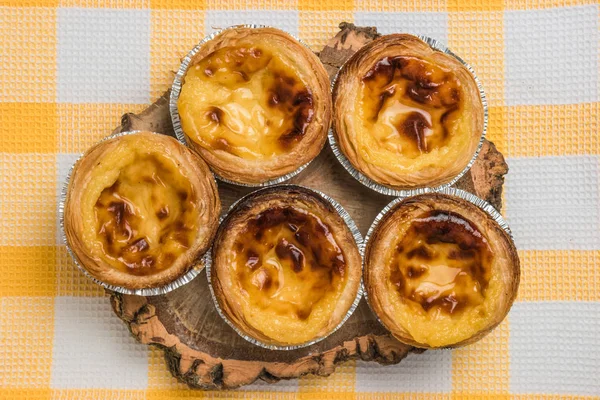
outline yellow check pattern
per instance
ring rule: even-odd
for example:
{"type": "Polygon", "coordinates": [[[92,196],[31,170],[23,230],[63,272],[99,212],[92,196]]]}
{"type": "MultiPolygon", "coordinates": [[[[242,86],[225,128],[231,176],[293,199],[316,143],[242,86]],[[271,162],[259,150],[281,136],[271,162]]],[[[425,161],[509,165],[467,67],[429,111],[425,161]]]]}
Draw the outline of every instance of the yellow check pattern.
{"type": "Polygon", "coordinates": [[[177,398],[360,399],[585,399],[600,398],[600,113],[600,7],[596,0],[422,0],[394,1],[362,0],[0,0],[0,399],[94,399],[153,400],[177,398]],[[380,31],[421,33],[441,40],[473,66],[486,89],[489,105],[489,137],[507,157],[510,169],[505,188],[505,214],[511,224],[522,262],[522,282],[518,300],[506,321],[480,343],[461,349],[413,355],[399,365],[383,367],[358,361],[346,362],[329,378],[310,376],[274,385],[258,383],[238,391],[191,391],[170,376],[160,351],[134,342],[122,323],[112,315],[103,291],[76,271],[58,235],[57,206],[59,189],[73,160],[95,142],[111,132],[124,112],[141,110],[168,88],[181,57],[207,33],[237,23],[259,23],[278,26],[298,36],[318,52],[342,21],[378,26],[380,31]]]}

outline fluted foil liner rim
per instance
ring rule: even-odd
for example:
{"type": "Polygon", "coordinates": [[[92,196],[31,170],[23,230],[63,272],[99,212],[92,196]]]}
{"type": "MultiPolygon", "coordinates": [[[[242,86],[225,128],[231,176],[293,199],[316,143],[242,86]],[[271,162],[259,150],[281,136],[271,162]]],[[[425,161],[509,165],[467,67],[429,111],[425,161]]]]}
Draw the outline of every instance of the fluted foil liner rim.
{"type": "MultiPolygon", "coordinates": [[[[108,290],[122,294],[144,296],[152,296],[163,295],[183,286],[191,281],[199,275],[204,269],[207,262],[210,262],[209,254],[210,248],[196,260],[195,265],[187,272],[173,281],[163,286],[151,288],[131,289],[110,284],[102,281],[95,277],[85,269],[73,250],[67,238],[64,223],[64,214],[69,185],[74,168],[81,159],[84,153],[77,158],[77,159],[70,168],[66,178],[62,186],[61,191],[58,210],[59,216],[60,234],[68,253],[76,266],[84,275],[95,283],[103,287],[108,290]]],[[[135,130],[112,134],[104,138],[95,144],[120,137],[140,133],[146,131],[135,130]]],[[[153,134],[162,135],[159,132],[153,134]]]]}
{"type": "MultiPolygon", "coordinates": [[[[243,24],[232,26],[218,30],[206,36],[184,57],[176,74],[171,88],[169,100],[169,111],[174,131],[177,139],[185,145],[189,146],[182,127],[177,105],[181,91],[183,79],[189,68],[192,58],[199,52],[203,45],[212,40],[219,35],[228,30],[243,28],[249,28],[253,29],[260,28],[271,28],[281,30],[282,29],[267,25],[255,24],[243,24]]],[[[261,188],[273,186],[287,181],[301,172],[315,159],[313,159],[297,168],[296,170],[281,176],[259,183],[246,183],[238,182],[222,177],[211,168],[211,170],[217,179],[225,183],[245,187],[261,188]]],[[[312,51],[308,45],[297,37],[285,31],[283,31],[296,40],[302,45],[312,51]]]]}
{"type": "MultiPolygon", "coordinates": [[[[438,40],[422,35],[415,35],[420,39],[426,43],[432,48],[447,54],[455,58],[470,72],[476,83],[483,106],[484,114],[483,128],[478,145],[474,153],[469,162],[462,171],[448,182],[438,186],[430,187],[426,186],[412,189],[396,189],[376,182],[361,172],[350,162],[341,149],[335,136],[333,125],[330,129],[328,135],[328,141],[333,152],[339,162],[349,174],[362,184],[367,187],[379,193],[390,196],[401,197],[410,196],[432,192],[436,192],[452,186],[469,171],[476,160],[480,152],[484,142],[487,131],[488,123],[488,105],[486,96],[482,85],[473,68],[466,62],[438,40]]],[[[345,63],[337,72],[331,83],[331,91],[333,91],[339,76],[340,71],[344,68],[345,63]]]]}
{"type": "MultiPolygon", "coordinates": [[[[488,202],[469,192],[458,188],[451,187],[438,190],[435,194],[442,194],[457,197],[467,201],[476,206],[488,214],[509,236],[512,242],[514,240],[511,229],[504,218],[498,210],[488,202]]],[[[374,219],[367,233],[364,238],[362,247],[360,249],[363,262],[363,275],[366,271],[366,261],[365,254],[368,243],[376,229],[387,214],[399,203],[409,198],[414,197],[414,195],[396,198],[386,205],[377,215],[374,219]]],[[[363,296],[372,313],[383,327],[386,327],[372,306],[369,299],[366,287],[365,286],[363,296]]]]}
{"type": "MultiPolygon", "coordinates": [[[[355,311],[363,296],[364,292],[364,288],[362,276],[362,255],[363,237],[354,221],[346,210],[336,200],[320,191],[305,186],[294,184],[281,184],[274,187],[287,188],[299,188],[308,190],[319,196],[331,204],[343,220],[350,231],[361,255],[361,276],[357,293],[353,302],[344,317],[337,326],[324,336],[312,340],[304,343],[293,345],[277,345],[263,342],[248,335],[237,327],[226,315],[221,308],[213,288],[211,276],[212,262],[212,258],[208,261],[205,268],[210,292],[215,308],[220,317],[240,336],[247,341],[257,346],[271,350],[279,350],[286,351],[299,349],[308,347],[324,340],[341,328],[355,311]]],[[[221,219],[221,222],[225,220],[230,213],[242,202],[253,195],[267,188],[262,188],[247,194],[233,203],[227,212],[221,219]]]]}

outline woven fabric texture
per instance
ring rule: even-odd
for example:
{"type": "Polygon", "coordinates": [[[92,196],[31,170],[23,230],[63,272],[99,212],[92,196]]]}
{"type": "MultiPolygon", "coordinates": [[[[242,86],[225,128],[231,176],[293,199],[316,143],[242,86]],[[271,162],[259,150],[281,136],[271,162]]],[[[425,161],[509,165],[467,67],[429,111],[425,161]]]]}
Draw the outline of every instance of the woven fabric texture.
{"type": "Polygon", "coordinates": [[[600,398],[600,7],[597,1],[559,0],[412,0],[387,2],[371,0],[22,0],[0,0],[0,399],[95,399],[152,400],[178,398],[359,399],[423,398],[428,399],[583,399],[600,398]],[[89,146],[112,131],[124,112],[142,110],[169,87],[180,57],[212,30],[242,23],[270,24],[299,36],[318,52],[342,20],[378,27],[381,33],[402,32],[424,34],[441,40],[475,68],[488,94],[490,118],[488,136],[506,157],[510,170],[506,179],[503,211],[513,230],[522,263],[521,291],[509,317],[491,334],[475,345],[455,350],[432,351],[411,356],[395,367],[361,362],[346,362],[329,379],[311,376],[272,385],[260,382],[236,391],[192,391],[176,381],[166,369],[161,351],[138,344],[112,312],[103,291],[76,271],[59,236],[57,209],[59,191],[71,164],[89,146]]]}

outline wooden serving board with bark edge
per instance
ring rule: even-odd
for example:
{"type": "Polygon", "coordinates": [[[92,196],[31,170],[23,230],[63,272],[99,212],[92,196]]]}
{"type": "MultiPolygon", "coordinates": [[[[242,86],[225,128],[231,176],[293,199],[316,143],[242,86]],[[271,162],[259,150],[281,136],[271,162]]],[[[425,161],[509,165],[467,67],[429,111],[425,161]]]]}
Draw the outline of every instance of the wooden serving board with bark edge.
{"type": "MultiPolygon", "coordinates": [[[[220,318],[215,309],[209,291],[206,276],[202,274],[190,283],[166,295],[147,297],[109,293],[112,306],[116,315],[126,323],[134,337],[142,343],[156,346],[164,351],[166,364],[174,376],[191,387],[206,389],[234,388],[250,384],[258,379],[271,383],[284,379],[292,379],[308,374],[326,376],[334,372],[337,365],[351,359],[358,359],[386,364],[399,363],[408,353],[423,351],[396,341],[377,320],[363,298],[354,313],[340,329],[321,342],[305,348],[291,351],[272,351],[251,344],[240,337],[220,318]]],[[[327,144],[320,154],[302,173],[291,179],[290,183],[300,184],[322,191],[336,199],[350,214],[364,236],[377,213],[394,198],[374,192],[357,182],[338,162],[327,144]]],[[[500,211],[503,180],[508,169],[503,156],[492,143],[486,141],[473,168],[455,185],[486,200],[500,211]]],[[[342,64],[361,47],[378,36],[376,28],[357,27],[350,23],[341,23],[339,33],[329,41],[319,55],[332,79],[342,64]]],[[[170,135],[174,135],[168,108],[169,91],[140,114],[125,114],[115,132],[133,130],[147,130],[170,135]]],[[[254,189],[219,183],[219,190],[224,212],[236,200],[254,189]]]]}

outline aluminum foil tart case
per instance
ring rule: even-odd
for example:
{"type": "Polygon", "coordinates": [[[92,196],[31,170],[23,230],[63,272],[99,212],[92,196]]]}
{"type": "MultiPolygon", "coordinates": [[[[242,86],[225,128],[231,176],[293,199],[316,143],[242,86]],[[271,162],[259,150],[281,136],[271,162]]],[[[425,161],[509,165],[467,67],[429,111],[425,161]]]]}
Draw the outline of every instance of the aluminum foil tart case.
{"type": "MultiPolygon", "coordinates": [[[[66,248],[74,263],[82,273],[94,282],[108,290],[123,294],[145,296],[153,296],[166,294],[190,282],[201,273],[210,261],[210,247],[189,271],[180,277],[168,284],[160,287],[139,289],[134,290],[105,283],[92,276],[82,265],[68,243],[64,226],[64,212],[67,193],[70,180],[74,167],[81,158],[81,155],[71,167],[62,188],[59,203],[59,209],[60,233],[62,240],[65,244],[66,248]]],[[[101,140],[99,143],[111,139],[127,135],[135,134],[142,131],[129,131],[113,134],[101,140]]]]}
{"type": "MultiPolygon", "coordinates": [[[[443,44],[435,39],[420,35],[415,35],[434,49],[452,56],[465,66],[471,74],[476,82],[482,103],[484,112],[483,128],[478,146],[470,161],[464,169],[449,182],[435,187],[423,187],[407,190],[400,190],[389,187],[376,182],[355,168],[351,162],[346,157],[339,147],[332,127],[329,132],[328,139],[333,152],[340,163],[354,178],[364,185],[375,191],[389,196],[404,197],[416,195],[441,190],[452,186],[469,170],[475,161],[481,149],[487,131],[488,119],[488,108],[487,101],[483,87],[472,67],[443,44]]],[[[339,70],[331,84],[332,91],[337,81],[339,74],[339,70]]]]}
{"type": "MultiPolygon", "coordinates": [[[[342,327],[343,325],[354,312],[363,296],[364,290],[361,272],[361,281],[355,298],[349,310],[339,324],[330,332],[325,336],[297,345],[281,346],[265,343],[247,335],[243,332],[229,320],[222,310],[215,295],[211,279],[212,258],[206,264],[206,273],[213,302],[218,313],[221,317],[236,333],[247,341],[257,346],[272,350],[294,350],[310,346],[319,342],[325,339],[342,327]]],[[[346,210],[335,200],[329,196],[319,191],[300,185],[283,184],[276,187],[289,188],[302,188],[310,191],[324,199],[332,205],[346,224],[350,231],[356,243],[362,259],[363,247],[363,238],[358,228],[353,220],[346,210]]],[[[246,195],[235,202],[221,219],[221,223],[225,220],[230,212],[236,208],[236,206],[245,200],[250,196],[259,192],[263,189],[259,189],[246,195]]]]}
{"type": "MultiPolygon", "coordinates": [[[[512,233],[507,223],[499,212],[489,203],[473,194],[463,190],[454,188],[444,188],[437,191],[437,193],[458,197],[467,201],[473,204],[488,214],[509,236],[514,241],[512,233]]],[[[403,196],[395,199],[385,206],[375,218],[366,235],[363,242],[363,246],[360,248],[363,261],[363,274],[365,270],[365,253],[368,242],[381,221],[390,210],[399,203],[412,196],[403,196]]],[[[369,302],[367,291],[365,290],[363,295],[368,304],[373,314],[382,325],[385,326],[374,311],[369,302]]]]}
{"type": "MultiPolygon", "coordinates": [[[[216,31],[205,37],[183,58],[180,67],[175,76],[170,95],[169,104],[169,110],[175,134],[178,140],[187,145],[187,139],[183,131],[177,105],[181,91],[183,78],[187,72],[192,58],[199,52],[203,45],[214,38],[227,30],[239,28],[266,28],[281,29],[266,25],[250,24],[244,24],[242,25],[235,25],[216,31]]],[[[282,183],[297,175],[305,169],[312,161],[310,161],[294,171],[276,178],[260,183],[252,184],[236,182],[222,177],[213,171],[213,173],[216,177],[220,181],[234,185],[248,187],[254,187],[258,188],[271,186],[282,183]]],[[[285,32],[304,46],[309,49],[311,48],[296,36],[285,32]]]]}

